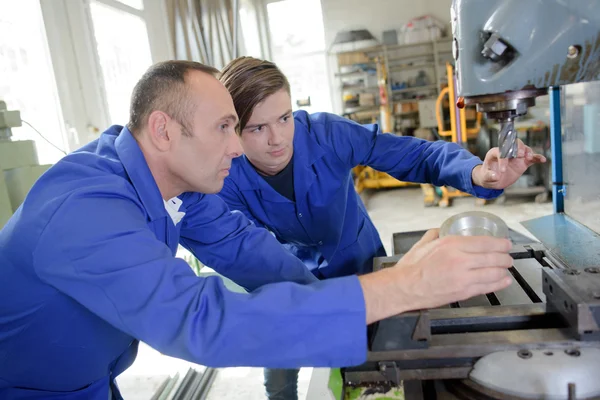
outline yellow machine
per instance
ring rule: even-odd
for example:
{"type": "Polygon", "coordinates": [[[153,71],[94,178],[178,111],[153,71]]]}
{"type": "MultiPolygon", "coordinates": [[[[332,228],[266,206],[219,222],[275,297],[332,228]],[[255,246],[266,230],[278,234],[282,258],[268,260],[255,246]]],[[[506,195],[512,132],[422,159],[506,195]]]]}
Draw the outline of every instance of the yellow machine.
{"type": "MultiPolygon", "coordinates": [[[[440,137],[450,139],[452,142],[461,144],[468,148],[468,141],[476,138],[480,131],[482,114],[475,111],[475,115],[473,127],[467,127],[467,111],[465,107],[457,108],[456,103],[456,90],[454,84],[454,74],[453,67],[450,63],[446,63],[446,68],[448,80],[448,86],[441,91],[436,102],[436,116],[438,128],[438,133],[440,137]],[[448,96],[448,106],[450,117],[450,129],[446,131],[441,111],[443,99],[448,96]]],[[[421,187],[423,191],[425,206],[433,206],[448,207],[451,203],[452,199],[458,197],[466,197],[470,195],[454,188],[446,187],[436,187],[430,184],[422,184],[421,187]]],[[[480,205],[486,202],[481,199],[476,199],[476,203],[480,205]]]]}
{"type": "MultiPolygon", "coordinates": [[[[355,188],[359,194],[365,189],[395,188],[399,187],[414,186],[414,183],[400,181],[386,173],[375,170],[367,166],[358,166],[353,169],[355,180],[355,188]]],[[[381,127],[383,132],[392,132],[392,117],[390,107],[388,100],[387,75],[383,60],[378,57],[375,59],[377,70],[378,83],[380,94],[380,111],[381,127]]]]}

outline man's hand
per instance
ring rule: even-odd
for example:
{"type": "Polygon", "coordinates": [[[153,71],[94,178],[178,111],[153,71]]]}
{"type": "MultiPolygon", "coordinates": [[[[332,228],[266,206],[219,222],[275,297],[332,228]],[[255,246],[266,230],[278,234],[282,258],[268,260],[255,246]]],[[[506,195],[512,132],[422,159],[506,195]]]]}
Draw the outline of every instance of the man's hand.
{"type": "Polygon", "coordinates": [[[420,241],[393,267],[360,277],[367,310],[367,324],[404,312],[437,307],[506,288],[512,281],[507,270],[514,262],[509,253],[511,246],[510,240],[484,236],[450,236],[438,240],[439,229],[428,231],[420,241]]]}
{"type": "Polygon", "coordinates": [[[475,167],[472,172],[472,180],[474,185],[490,189],[504,189],[515,183],[524,172],[533,164],[546,162],[546,158],[539,154],[534,154],[531,148],[527,146],[518,138],[518,148],[517,157],[509,159],[500,159],[500,154],[498,146],[489,150],[482,165],[475,167]]]}

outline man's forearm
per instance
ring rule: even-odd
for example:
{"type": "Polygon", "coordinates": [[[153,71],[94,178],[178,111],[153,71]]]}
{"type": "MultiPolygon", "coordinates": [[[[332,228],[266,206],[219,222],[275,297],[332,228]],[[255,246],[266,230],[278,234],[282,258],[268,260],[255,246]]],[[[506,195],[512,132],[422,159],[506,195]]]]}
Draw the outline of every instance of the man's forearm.
{"type": "Polygon", "coordinates": [[[398,272],[390,268],[359,277],[363,292],[365,302],[366,316],[366,322],[369,324],[407,311],[417,309],[417,305],[412,302],[410,296],[406,293],[404,281],[398,279],[398,272]],[[390,303],[389,299],[395,299],[390,303]]]}

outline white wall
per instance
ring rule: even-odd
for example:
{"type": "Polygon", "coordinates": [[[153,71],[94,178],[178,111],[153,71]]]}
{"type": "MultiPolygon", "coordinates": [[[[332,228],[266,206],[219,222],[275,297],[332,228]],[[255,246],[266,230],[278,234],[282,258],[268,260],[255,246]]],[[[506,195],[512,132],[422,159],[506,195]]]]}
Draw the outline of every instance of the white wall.
{"type": "Polygon", "coordinates": [[[382,32],[386,30],[395,29],[399,31],[404,24],[412,18],[428,14],[433,16],[449,26],[450,22],[450,9],[452,0],[321,0],[323,14],[326,46],[329,46],[333,41],[337,32],[343,30],[368,29],[378,40],[382,40],[382,32]]]}

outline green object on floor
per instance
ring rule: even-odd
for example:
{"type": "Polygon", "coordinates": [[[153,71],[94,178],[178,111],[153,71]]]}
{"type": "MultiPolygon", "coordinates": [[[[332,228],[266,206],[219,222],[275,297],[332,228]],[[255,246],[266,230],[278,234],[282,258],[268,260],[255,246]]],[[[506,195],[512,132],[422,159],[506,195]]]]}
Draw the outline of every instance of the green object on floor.
{"type": "Polygon", "coordinates": [[[360,400],[364,398],[380,400],[404,400],[404,396],[402,388],[394,388],[389,391],[385,393],[376,394],[371,392],[370,388],[360,387],[355,387],[353,388],[347,388],[346,395],[344,400],[360,400]]]}
{"type": "Polygon", "coordinates": [[[332,393],[335,400],[359,400],[365,398],[380,400],[405,400],[403,387],[377,386],[371,385],[367,386],[343,387],[343,381],[340,369],[331,369],[328,386],[332,393]]]}
{"type": "Polygon", "coordinates": [[[329,384],[328,386],[334,396],[335,400],[342,400],[343,390],[343,381],[340,369],[339,368],[335,368],[330,370],[329,384]]]}

